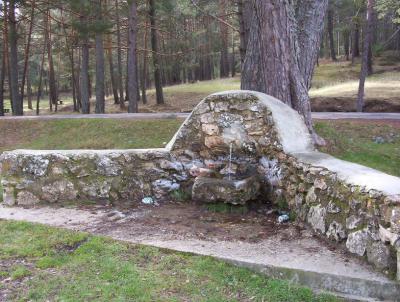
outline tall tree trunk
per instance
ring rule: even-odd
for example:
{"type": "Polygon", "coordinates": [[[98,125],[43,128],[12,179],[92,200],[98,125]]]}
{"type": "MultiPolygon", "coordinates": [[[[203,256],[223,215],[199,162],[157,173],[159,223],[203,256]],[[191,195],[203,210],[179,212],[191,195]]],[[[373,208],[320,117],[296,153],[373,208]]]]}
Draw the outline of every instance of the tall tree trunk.
{"type": "Polygon", "coordinates": [[[50,11],[48,8],[47,12],[46,21],[45,23],[46,31],[47,51],[49,68],[48,72],[49,76],[49,98],[50,106],[53,105],[55,106],[55,110],[57,111],[58,101],[58,96],[54,66],[52,52],[52,48],[51,27],[51,20],[50,11]]]}
{"type": "Polygon", "coordinates": [[[21,97],[19,92],[18,85],[18,64],[17,35],[17,22],[15,13],[16,5],[16,1],[10,0],[9,3],[8,15],[9,35],[9,66],[10,72],[9,81],[13,114],[14,115],[23,115],[23,106],[21,97]]]}
{"type": "MultiPolygon", "coordinates": [[[[222,22],[219,22],[220,31],[221,39],[220,63],[220,77],[222,78],[229,77],[229,61],[228,40],[228,29],[227,25],[222,22]]],[[[219,12],[221,17],[220,18],[225,21],[226,9],[227,4],[226,0],[219,0],[219,12]]]]}
{"type": "MultiPolygon", "coordinates": [[[[24,66],[21,85],[21,95],[22,103],[24,98],[25,80],[27,75],[28,69],[30,50],[31,42],[33,26],[34,22],[35,2],[35,0],[31,1],[31,8],[30,19],[28,35],[27,42],[25,47],[24,66]]],[[[32,105],[30,101],[27,108],[32,109],[32,105]]]]}
{"type": "Polygon", "coordinates": [[[350,31],[347,29],[346,28],[343,32],[344,44],[344,48],[346,60],[349,61],[350,59],[350,31]]]}
{"type": "MultiPolygon", "coordinates": [[[[105,66],[103,38],[103,32],[97,31],[95,35],[96,71],[96,84],[95,88],[96,92],[96,98],[95,113],[100,114],[105,113],[105,66]]],[[[102,5],[101,0],[97,0],[96,4],[97,8],[96,10],[97,14],[97,21],[99,25],[103,22],[102,13],[102,5]]]]}
{"type": "Polygon", "coordinates": [[[6,55],[5,40],[3,40],[2,51],[0,71],[0,116],[4,116],[4,87],[6,68],[6,55]]]}
{"type": "Polygon", "coordinates": [[[246,54],[249,35],[252,17],[252,10],[251,1],[249,0],[238,0],[238,14],[240,26],[240,46],[241,66],[243,67],[245,59],[246,54]]]}
{"type": "Polygon", "coordinates": [[[137,62],[136,49],[137,27],[137,13],[136,0],[130,0],[129,9],[129,15],[128,40],[129,44],[128,53],[128,80],[127,78],[128,86],[127,90],[128,94],[128,113],[136,113],[138,110],[138,97],[137,93],[138,89],[137,83],[137,62]]]}
{"type": "Polygon", "coordinates": [[[335,61],[337,61],[335,48],[334,37],[333,15],[333,13],[334,13],[332,8],[329,8],[327,14],[327,27],[329,38],[330,55],[332,60],[335,61]]]}
{"type": "Polygon", "coordinates": [[[155,0],[149,0],[149,13],[151,29],[151,38],[152,52],[154,71],[154,77],[156,92],[156,100],[158,105],[164,104],[164,98],[162,84],[161,72],[160,67],[159,52],[157,32],[156,21],[156,13],[155,0]]]}
{"type": "Polygon", "coordinates": [[[358,21],[357,21],[353,23],[354,29],[353,27],[352,52],[352,64],[354,64],[355,58],[360,56],[360,51],[359,47],[360,41],[359,43],[360,37],[360,32],[359,25],[358,21]]]}
{"type": "Polygon", "coordinates": [[[0,81],[0,116],[4,116],[4,88],[5,78],[7,66],[7,55],[8,51],[7,40],[7,14],[5,10],[4,12],[3,26],[3,30],[1,34],[3,35],[3,44],[1,48],[2,53],[1,60],[0,81]]]}
{"type": "Polygon", "coordinates": [[[27,80],[26,78],[27,86],[27,94],[28,108],[31,110],[33,110],[32,101],[32,93],[31,78],[29,72],[29,68],[28,66],[27,73],[27,80]]]}
{"type": "Polygon", "coordinates": [[[147,26],[148,28],[148,22],[146,19],[145,25],[143,41],[144,45],[143,58],[143,65],[141,77],[141,84],[142,96],[141,94],[143,104],[147,104],[147,93],[146,95],[147,79],[148,61],[147,57],[148,53],[147,51],[148,43],[147,44],[148,31],[147,26]]]}
{"type": "MultiPolygon", "coordinates": [[[[254,90],[266,93],[273,96],[292,107],[302,114],[309,129],[314,135],[314,140],[318,142],[318,137],[314,134],[306,76],[310,73],[303,71],[311,68],[300,67],[310,63],[314,60],[309,58],[301,63],[300,57],[305,55],[317,58],[319,43],[305,53],[301,53],[301,45],[307,45],[308,41],[303,41],[300,33],[298,39],[296,30],[297,26],[294,16],[294,9],[287,1],[255,0],[253,18],[242,76],[242,89],[254,90]]],[[[307,15],[322,19],[325,12],[321,11],[322,16],[311,11],[319,6],[311,3],[307,15]]],[[[303,28],[309,35],[321,35],[322,26],[318,29],[303,28]]],[[[306,26],[314,26],[321,23],[309,21],[306,26]]],[[[320,37],[308,37],[307,39],[318,41],[320,37]]],[[[305,19],[298,15],[299,20],[305,19]]]]}
{"type": "Polygon", "coordinates": [[[367,5],[366,22],[364,40],[363,50],[362,57],[362,64],[361,68],[359,85],[357,103],[357,112],[362,112],[364,107],[365,87],[365,83],[366,77],[368,73],[368,61],[370,45],[372,41],[373,19],[375,0],[368,0],[367,5]]]}
{"type": "Polygon", "coordinates": [[[124,104],[124,92],[122,64],[122,51],[121,38],[120,21],[119,4],[119,0],[115,1],[116,8],[116,12],[117,38],[117,66],[118,70],[117,77],[119,92],[119,97],[120,109],[124,109],[125,105],[124,104]]]}
{"type": "MultiPolygon", "coordinates": [[[[89,94],[90,96],[89,87],[90,83],[89,82],[89,42],[86,33],[82,40],[81,59],[81,71],[80,88],[81,92],[82,112],[84,114],[90,114],[90,99],[89,94]]],[[[86,24],[86,17],[81,15],[80,20],[82,24],[86,24]]]]}
{"type": "Polygon", "coordinates": [[[36,109],[36,115],[39,115],[40,113],[40,101],[42,93],[42,86],[43,78],[44,66],[46,51],[47,47],[47,43],[46,38],[47,40],[46,30],[48,29],[45,29],[44,35],[45,39],[42,56],[39,74],[39,80],[37,92],[36,109]]]}
{"type": "Polygon", "coordinates": [[[109,65],[112,92],[113,94],[114,100],[114,104],[119,104],[118,86],[116,80],[114,65],[113,59],[112,48],[112,39],[111,35],[108,35],[107,38],[107,47],[108,49],[107,54],[109,65]]]}

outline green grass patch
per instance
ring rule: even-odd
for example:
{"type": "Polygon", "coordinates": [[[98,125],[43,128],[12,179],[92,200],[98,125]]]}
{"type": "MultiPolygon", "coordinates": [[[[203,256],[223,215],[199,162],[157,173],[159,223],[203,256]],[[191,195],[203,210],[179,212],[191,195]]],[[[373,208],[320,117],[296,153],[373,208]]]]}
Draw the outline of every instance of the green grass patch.
{"type": "Polygon", "coordinates": [[[10,275],[10,276],[12,280],[19,280],[32,275],[32,274],[29,269],[21,265],[16,265],[18,266],[13,267],[12,271],[10,275]]]}
{"type": "MultiPolygon", "coordinates": [[[[13,258],[26,258],[37,267],[29,272],[30,278],[24,285],[24,290],[19,290],[13,293],[9,301],[170,301],[337,301],[334,297],[326,295],[314,295],[310,289],[299,287],[284,281],[270,279],[246,269],[237,267],[212,258],[180,253],[149,247],[124,243],[105,238],[28,223],[0,221],[0,257],[4,259],[13,258]],[[77,242],[81,242],[72,249],[59,249],[77,242]],[[51,271],[47,270],[48,267],[54,267],[51,271]],[[25,247],[26,240],[29,250],[25,247]]],[[[28,269],[18,268],[12,274],[22,279],[28,275],[28,269]]]]}
{"type": "Polygon", "coordinates": [[[316,123],[316,130],[321,136],[328,140],[328,146],[321,148],[321,151],[329,153],[338,158],[368,166],[385,172],[393,175],[400,176],[400,128],[394,126],[389,123],[375,122],[339,121],[325,121],[316,123]],[[383,137],[383,143],[377,143],[375,137],[383,137]]]}
{"type": "Polygon", "coordinates": [[[95,119],[64,119],[62,120],[32,121],[27,120],[23,121],[19,120],[13,121],[0,120],[0,131],[6,135],[0,139],[0,151],[10,150],[19,148],[32,149],[104,149],[122,148],[120,149],[163,147],[173,136],[181,124],[183,120],[143,120],[139,121],[121,120],[95,119]]]}

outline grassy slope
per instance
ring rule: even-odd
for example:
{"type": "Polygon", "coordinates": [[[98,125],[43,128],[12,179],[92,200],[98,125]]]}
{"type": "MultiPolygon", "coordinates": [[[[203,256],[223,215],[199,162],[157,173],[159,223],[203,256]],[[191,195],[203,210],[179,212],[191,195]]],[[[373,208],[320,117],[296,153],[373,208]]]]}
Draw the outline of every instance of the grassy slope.
{"type": "Polygon", "coordinates": [[[319,134],[328,140],[328,145],[320,150],[342,159],[368,166],[385,172],[393,175],[400,176],[400,127],[391,125],[389,123],[375,122],[340,121],[325,121],[316,123],[316,129],[319,134]],[[383,137],[385,142],[381,144],[374,142],[374,137],[383,137]]]}
{"type": "MultiPolygon", "coordinates": [[[[0,262],[11,263],[14,259],[25,260],[22,264],[12,265],[0,272],[0,280],[9,277],[13,280],[23,281],[23,286],[16,291],[10,301],[164,301],[305,301],[336,301],[332,296],[314,296],[309,289],[296,287],[284,281],[272,280],[243,268],[239,268],[211,258],[172,252],[160,249],[118,242],[106,238],[21,222],[8,222],[0,221],[0,262]]],[[[8,284],[0,282],[0,289],[8,284]]]]}
{"type": "Polygon", "coordinates": [[[97,119],[83,120],[85,119],[77,120],[72,120],[30,121],[10,121],[0,120],[0,132],[7,134],[0,137],[0,152],[6,150],[21,148],[34,149],[106,149],[119,148],[123,149],[134,148],[146,148],[161,147],[172,138],[177,129],[182,122],[181,120],[148,120],[140,121],[97,119]]]}

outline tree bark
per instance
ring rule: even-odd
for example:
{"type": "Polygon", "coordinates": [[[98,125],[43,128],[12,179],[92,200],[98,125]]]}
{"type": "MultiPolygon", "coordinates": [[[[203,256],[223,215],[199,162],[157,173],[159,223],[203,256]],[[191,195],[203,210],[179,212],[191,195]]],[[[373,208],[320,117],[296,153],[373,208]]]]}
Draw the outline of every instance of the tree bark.
{"type": "Polygon", "coordinates": [[[365,83],[366,77],[368,73],[368,64],[370,45],[372,41],[373,19],[375,0],[368,0],[367,5],[366,21],[364,41],[360,77],[358,93],[357,104],[357,112],[362,112],[364,107],[365,87],[365,83]]]}
{"type": "Polygon", "coordinates": [[[138,97],[137,93],[138,89],[137,82],[137,57],[136,53],[137,25],[137,13],[136,0],[130,0],[129,9],[129,27],[128,38],[129,42],[128,55],[128,83],[127,87],[128,105],[128,113],[136,113],[138,110],[138,97]]]}
{"type": "MultiPolygon", "coordinates": [[[[105,113],[105,66],[103,38],[103,32],[97,31],[95,35],[95,40],[96,74],[96,84],[95,88],[96,92],[96,100],[95,113],[100,114],[105,113]]],[[[102,5],[101,0],[97,0],[96,4],[97,6],[96,12],[97,14],[97,21],[100,25],[103,21],[102,14],[102,5]]]]}
{"type": "MultiPolygon", "coordinates": [[[[273,96],[297,110],[303,116],[310,131],[314,134],[310,105],[307,81],[312,81],[308,77],[314,66],[310,67],[311,62],[315,63],[318,52],[318,47],[314,47],[301,54],[302,46],[308,45],[309,41],[318,41],[320,37],[311,37],[299,39],[297,35],[297,26],[294,16],[294,8],[285,0],[276,1],[270,0],[255,0],[254,5],[253,17],[248,44],[245,61],[242,73],[242,89],[254,90],[266,93],[273,96]],[[301,60],[299,56],[310,56],[311,58],[301,60]]],[[[306,15],[312,16],[319,20],[304,23],[311,27],[320,24],[320,28],[311,29],[305,28],[305,32],[311,35],[321,35],[322,25],[320,18],[324,18],[325,11],[321,12],[322,16],[310,10],[317,9],[318,5],[310,3],[309,10],[306,15]]],[[[298,15],[299,20],[305,18],[298,15]]],[[[319,139],[315,134],[314,139],[319,139]]]]}
{"type": "Polygon", "coordinates": [[[165,104],[164,99],[161,74],[159,57],[158,56],[159,49],[158,44],[157,30],[156,23],[156,9],[154,0],[149,0],[149,13],[151,29],[151,38],[152,52],[154,71],[154,77],[156,92],[156,100],[158,105],[165,104]]]}
{"type": "Polygon", "coordinates": [[[325,17],[328,6],[328,0],[322,0],[318,1],[312,0],[304,0],[298,4],[296,16],[297,24],[298,56],[299,67],[304,79],[306,87],[310,90],[315,67],[317,62],[321,43],[325,17]]]}
{"type": "Polygon", "coordinates": [[[335,61],[337,61],[335,48],[333,26],[333,9],[331,8],[329,8],[327,14],[327,27],[329,38],[330,55],[332,60],[335,61]]]}
{"type": "Polygon", "coordinates": [[[17,35],[17,22],[15,12],[16,4],[16,0],[10,0],[9,3],[8,15],[9,37],[9,65],[10,73],[9,80],[13,115],[23,115],[23,106],[21,97],[19,92],[18,85],[18,64],[17,35]]]}

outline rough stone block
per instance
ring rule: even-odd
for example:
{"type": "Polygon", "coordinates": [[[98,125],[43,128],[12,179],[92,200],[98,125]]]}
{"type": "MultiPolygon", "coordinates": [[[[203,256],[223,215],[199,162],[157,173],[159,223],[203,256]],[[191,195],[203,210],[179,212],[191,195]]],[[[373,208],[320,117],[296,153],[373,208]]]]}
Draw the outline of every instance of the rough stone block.
{"type": "Polygon", "coordinates": [[[346,246],[349,251],[360,256],[364,256],[367,248],[368,240],[369,239],[367,230],[361,230],[349,234],[346,242],[346,246]]]}
{"type": "Polygon", "coordinates": [[[196,201],[209,203],[216,202],[221,202],[233,204],[235,205],[240,204],[244,205],[247,201],[256,199],[259,193],[260,188],[260,184],[256,177],[252,177],[242,180],[237,180],[221,179],[205,177],[197,177],[194,183],[192,191],[192,198],[196,201]]]}
{"type": "Polygon", "coordinates": [[[322,207],[320,206],[322,205],[318,205],[310,208],[307,218],[308,223],[312,226],[315,231],[320,231],[318,232],[325,233],[326,231],[326,224],[325,220],[326,214],[326,209],[322,207]]]}

